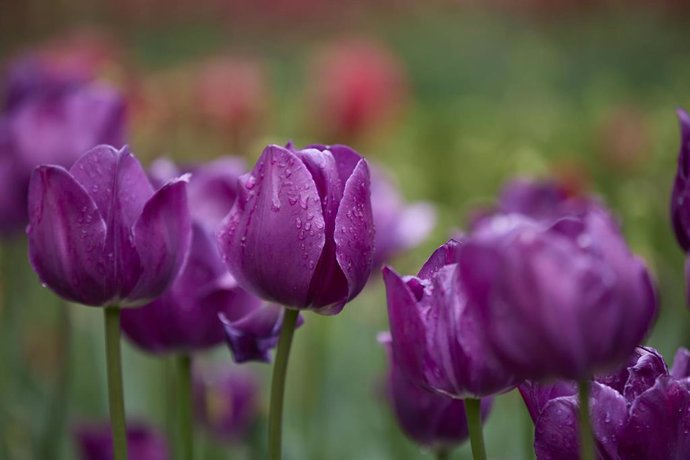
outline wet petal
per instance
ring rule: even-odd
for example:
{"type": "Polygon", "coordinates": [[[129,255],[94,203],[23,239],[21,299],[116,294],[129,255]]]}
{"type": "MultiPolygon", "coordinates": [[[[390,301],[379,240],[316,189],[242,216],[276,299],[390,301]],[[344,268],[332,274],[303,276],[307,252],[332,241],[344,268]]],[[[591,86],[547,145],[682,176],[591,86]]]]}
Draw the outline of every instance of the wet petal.
{"type": "Polygon", "coordinates": [[[145,206],[140,217],[134,226],[133,235],[134,244],[141,260],[142,272],[135,287],[127,295],[127,303],[142,303],[158,296],[170,286],[179,273],[187,256],[191,237],[191,224],[187,204],[186,179],[180,179],[169,183],[155,193],[145,206]]]}
{"type": "Polygon", "coordinates": [[[444,266],[451,264],[458,263],[460,260],[459,256],[460,252],[460,247],[462,243],[454,239],[451,239],[437,249],[433,253],[419,271],[418,277],[424,279],[429,279],[444,266]]]}
{"type": "Polygon", "coordinates": [[[395,363],[404,375],[417,385],[427,388],[432,387],[426,378],[426,374],[440,375],[440,370],[427,349],[426,344],[427,329],[421,309],[403,279],[389,267],[383,267],[383,277],[386,289],[390,332],[394,343],[393,352],[395,363]]]}
{"type": "Polygon", "coordinates": [[[346,183],[342,201],[336,217],[335,238],[337,260],[348,282],[348,295],[347,300],[354,298],[363,288],[371,272],[373,261],[374,226],[371,208],[368,165],[365,160],[361,160],[346,183]]]}
{"type": "Polygon", "coordinates": [[[251,174],[243,177],[239,198],[221,226],[218,237],[222,255],[232,274],[243,288],[250,290],[262,298],[293,307],[309,307],[309,288],[325,242],[325,226],[320,200],[314,180],[304,164],[292,152],[277,146],[269,146],[264,151],[251,174]]]}
{"type": "Polygon", "coordinates": [[[532,381],[525,381],[517,387],[526,405],[532,419],[535,424],[547,403],[553,399],[564,396],[571,396],[577,393],[577,389],[574,383],[567,381],[558,381],[553,383],[545,384],[532,381]]]}
{"type": "Polygon", "coordinates": [[[104,282],[105,267],[102,258],[106,235],[106,226],[94,202],[80,185],[62,167],[42,166],[35,169],[32,175],[29,191],[29,210],[30,224],[28,230],[30,261],[44,283],[64,298],[89,305],[103,305],[113,293],[107,291],[104,282]]]}
{"type": "Polygon", "coordinates": [[[621,439],[621,458],[628,460],[680,460],[690,458],[690,393],[685,385],[669,376],[661,376],[656,382],[654,386],[639,396],[631,406],[629,420],[621,439]]]}

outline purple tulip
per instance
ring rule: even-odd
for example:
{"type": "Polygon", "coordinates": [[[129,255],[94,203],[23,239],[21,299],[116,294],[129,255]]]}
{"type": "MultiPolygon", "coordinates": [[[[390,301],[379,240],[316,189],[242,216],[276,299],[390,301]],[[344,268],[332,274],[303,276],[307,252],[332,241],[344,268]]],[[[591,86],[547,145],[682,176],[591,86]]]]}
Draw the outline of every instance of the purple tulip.
{"type": "Polygon", "coordinates": [[[480,323],[500,363],[516,375],[526,379],[560,378],[578,380],[620,365],[646,335],[657,313],[658,305],[654,286],[644,263],[630,252],[612,218],[600,207],[592,207],[584,214],[559,220],[548,226],[522,217],[498,215],[480,227],[460,250],[461,270],[470,303],[478,305],[480,323]]]}
{"type": "Polygon", "coordinates": [[[430,203],[422,202],[406,204],[403,200],[394,184],[381,169],[371,167],[371,194],[372,212],[376,230],[374,246],[374,267],[379,267],[400,252],[414,247],[423,241],[433,229],[436,219],[436,210],[430,203]]]}
{"type": "Polygon", "coordinates": [[[157,190],[153,188],[137,159],[125,148],[120,150],[104,145],[90,150],[75,163],[69,171],[60,166],[41,165],[33,171],[29,189],[29,258],[43,283],[65,299],[93,306],[129,306],[142,304],[162,294],[178,275],[187,255],[191,234],[187,203],[185,178],[173,180],[157,190]]]}
{"type": "Polygon", "coordinates": [[[42,164],[56,164],[66,166],[76,161],[82,153],[100,144],[114,145],[119,148],[124,144],[125,109],[124,100],[118,92],[106,86],[92,84],[80,87],[71,91],[32,98],[19,106],[8,117],[8,127],[13,148],[18,159],[29,168],[42,164]]]}
{"type": "Polygon", "coordinates": [[[87,83],[91,79],[79,71],[75,71],[65,66],[52,66],[44,57],[37,54],[28,54],[15,59],[10,62],[2,79],[2,85],[4,89],[4,99],[3,110],[11,111],[33,97],[47,95],[56,95],[87,83]]]}
{"type": "Polygon", "coordinates": [[[670,209],[672,222],[677,241],[683,250],[687,253],[690,249],[690,115],[680,108],[677,113],[679,119],[681,131],[681,143],[678,156],[678,164],[671,197],[670,209]]]}
{"type": "MultiPolygon", "coordinates": [[[[129,423],[127,431],[128,456],[129,460],[171,460],[166,440],[161,433],[142,423],[129,423]]],[[[95,424],[79,426],[74,434],[80,460],[113,460],[113,446],[110,424],[95,424]]]]}
{"type": "MultiPolygon", "coordinates": [[[[464,401],[424,389],[414,384],[398,370],[392,361],[388,377],[387,386],[387,392],[398,422],[404,433],[412,440],[420,445],[436,451],[448,451],[469,438],[464,401]]],[[[482,399],[481,408],[481,416],[484,421],[491,410],[492,398],[482,399]]],[[[390,334],[382,332],[379,336],[379,342],[385,345],[390,353],[392,345],[392,340],[390,334]]]]}
{"type": "MultiPolygon", "coordinates": [[[[185,170],[192,174],[186,190],[192,219],[192,242],[185,268],[169,290],[152,302],[139,308],[123,310],[121,323],[125,334],[140,347],[152,353],[188,353],[213,347],[226,340],[237,362],[270,360],[269,350],[275,347],[283,316],[282,310],[267,304],[240,288],[221,259],[213,234],[217,226],[230,209],[236,196],[237,179],[242,173],[241,161],[229,157],[185,170]]],[[[157,160],[152,167],[153,182],[161,184],[180,175],[181,171],[169,160],[157,160]]]]}
{"type": "Polygon", "coordinates": [[[123,146],[125,120],[124,101],[118,93],[104,86],[86,85],[66,91],[41,94],[26,98],[10,112],[0,114],[0,178],[4,185],[0,207],[0,231],[6,235],[25,228],[27,221],[27,208],[26,199],[30,175],[33,168],[41,164],[52,164],[67,167],[76,161],[82,153],[100,144],[123,146]]]}
{"type": "Polygon", "coordinates": [[[159,159],[152,164],[150,171],[154,183],[164,183],[183,173],[190,173],[192,177],[187,188],[188,197],[190,204],[190,214],[193,220],[210,232],[215,233],[218,226],[231,209],[238,195],[238,178],[246,172],[246,166],[243,160],[237,157],[225,156],[209,162],[191,167],[183,167],[179,169],[172,161],[165,159],[159,159]]]}
{"type": "MultiPolygon", "coordinates": [[[[613,373],[597,377],[592,384],[592,395],[589,401],[598,459],[603,460],[682,460],[690,457],[690,385],[688,385],[690,353],[684,349],[679,350],[670,374],[663,359],[654,349],[638,348],[625,366],[613,373]]],[[[536,407],[535,428],[535,448],[538,460],[579,460],[578,435],[576,429],[579,409],[574,387],[570,386],[571,391],[553,392],[553,386],[543,386],[532,382],[521,385],[521,392],[528,406],[536,407]]],[[[556,383],[562,390],[570,385],[563,383],[556,383]]]]}
{"type": "Polygon", "coordinates": [[[372,263],[374,232],[370,199],[369,169],[366,161],[350,148],[343,146],[316,146],[297,151],[270,144],[264,151],[252,172],[241,177],[239,197],[222,224],[218,235],[220,250],[232,274],[242,287],[269,301],[293,308],[308,309],[327,315],[336,314],[362,290],[370,274],[372,263]]]}
{"type": "Polygon", "coordinates": [[[388,305],[389,322],[393,341],[393,357],[400,371],[416,385],[457,398],[479,398],[508,390],[518,383],[517,378],[496,361],[488,348],[483,332],[478,326],[480,312],[473,303],[467,302],[466,289],[460,275],[460,265],[464,262],[458,257],[463,243],[451,240],[435,251],[416,277],[401,277],[388,266],[383,269],[388,305]]]}
{"type": "Polygon", "coordinates": [[[588,198],[571,194],[560,184],[552,180],[538,180],[518,178],[506,184],[501,191],[499,199],[493,209],[481,210],[475,213],[471,220],[471,229],[475,230],[485,224],[491,225],[494,217],[501,215],[520,215],[541,222],[548,223],[567,216],[583,214],[591,207],[596,205],[596,201],[588,198]]]}
{"type": "Polygon", "coordinates": [[[252,374],[243,369],[235,367],[230,370],[216,371],[207,370],[203,371],[195,370],[193,382],[194,399],[196,416],[203,427],[217,439],[225,441],[236,441],[242,439],[257,420],[259,413],[259,390],[258,383],[252,374]]]}

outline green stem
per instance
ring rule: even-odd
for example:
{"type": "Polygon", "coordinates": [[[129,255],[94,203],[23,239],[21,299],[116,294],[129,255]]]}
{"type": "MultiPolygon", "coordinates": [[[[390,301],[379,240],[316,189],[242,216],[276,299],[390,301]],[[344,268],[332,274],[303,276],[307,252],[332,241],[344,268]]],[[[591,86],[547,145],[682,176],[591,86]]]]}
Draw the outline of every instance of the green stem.
{"type": "Polygon", "coordinates": [[[448,460],[450,457],[450,450],[445,448],[440,448],[435,451],[436,460],[448,460]]]}
{"type": "Polygon", "coordinates": [[[284,393],[286,375],[290,350],[296,322],[299,314],[298,310],[285,309],[283,320],[275,361],[272,379],[271,390],[271,396],[269,416],[268,438],[269,460],[281,460],[281,454],[282,420],[284,393]]]}
{"type": "Polygon", "coordinates": [[[116,306],[104,308],[106,351],[108,390],[111,426],[113,441],[113,460],[127,460],[127,444],[123,386],[120,341],[120,309],[116,306]]]}
{"type": "Polygon", "coordinates": [[[474,460],[486,460],[486,454],[482,430],[482,426],[480,410],[481,402],[479,399],[465,399],[465,405],[472,452],[474,460]]]}
{"type": "Polygon", "coordinates": [[[588,380],[579,381],[578,387],[579,391],[579,419],[580,441],[580,460],[595,460],[595,451],[594,438],[589,415],[589,402],[590,384],[588,380]]]}
{"type": "Polygon", "coordinates": [[[192,411],[191,361],[190,355],[179,355],[177,359],[178,400],[180,409],[178,416],[178,430],[179,450],[178,452],[180,460],[192,460],[194,456],[194,441],[192,411]]]}
{"type": "Polygon", "coordinates": [[[60,302],[59,309],[59,347],[61,358],[58,380],[52,394],[44,426],[37,447],[38,451],[37,458],[50,458],[58,449],[67,413],[70,378],[71,319],[68,305],[64,302],[60,302]]]}

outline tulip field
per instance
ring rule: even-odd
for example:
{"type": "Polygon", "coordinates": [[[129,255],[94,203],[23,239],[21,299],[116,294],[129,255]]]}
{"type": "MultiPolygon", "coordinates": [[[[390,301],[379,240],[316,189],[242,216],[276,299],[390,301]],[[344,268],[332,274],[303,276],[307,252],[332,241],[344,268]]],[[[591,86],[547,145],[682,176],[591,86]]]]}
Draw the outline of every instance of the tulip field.
{"type": "Polygon", "coordinates": [[[690,11],[682,1],[518,1],[360,2],[344,5],[303,0],[136,2],[66,0],[47,7],[33,0],[0,8],[0,460],[355,460],[690,460],[690,350],[690,265],[683,258],[690,250],[690,114],[690,11]]]}

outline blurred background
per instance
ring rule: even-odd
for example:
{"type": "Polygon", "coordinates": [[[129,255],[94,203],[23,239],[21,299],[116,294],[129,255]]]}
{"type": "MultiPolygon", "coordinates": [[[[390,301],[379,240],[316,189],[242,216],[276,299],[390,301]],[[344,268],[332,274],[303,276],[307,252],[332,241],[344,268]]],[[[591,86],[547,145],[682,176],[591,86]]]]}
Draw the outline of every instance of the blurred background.
{"type": "MultiPolygon", "coordinates": [[[[433,202],[439,212],[435,228],[423,244],[391,261],[400,273],[415,273],[431,251],[464,225],[472,211],[493,202],[504,182],[515,176],[554,178],[573,192],[599,194],[621,219],[625,235],[635,251],[647,259],[659,283],[663,311],[648,342],[670,360],[678,345],[690,346],[690,329],[684,293],[683,258],[673,238],[667,210],[679,141],[674,108],[690,105],[690,2],[683,0],[434,0],[363,0],[344,2],[317,0],[31,0],[0,2],[0,57],[4,64],[26,52],[43,53],[56,65],[78,70],[119,87],[128,98],[128,144],[145,164],[163,155],[188,164],[227,154],[243,156],[250,166],[267,143],[346,143],[389,172],[407,200],[433,202]]],[[[4,299],[0,316],[0,362],[1,458],[75,459],[72,428],[83,420],[104,420],[107,416],[101,310],[61,305],[51,292],[42,288],[26,261],[23,238],[7,237],[2,248],[4,299]],[[58,446],[39,455],[41,445],[58,446]]],[[[285,445],[286,459],[366,460],[431,458],[400,433],[381,389],[388,362],[375,334],[387,328],[385,293],[377,273],[363,293],[336,318],[305,314],[305,325],[297,332],[288,377],[285,445]]],[[[147,422],[170,434],[175,405],[169,360],[152,357],[124,342],[126,404],[129,417],[147,422]]],[[[490,459],[528,459],[529,420],[519,395],[514,392],[498,398],[485,430],[490,459]]],[[[263,384],[259,418],[243,440],[225,444],[199,431],[200,458],[262,458],[270,365],[245,365],[263,384]]],[[[229,350],[222,346],[198,359],[232,367],[229,350]]],[[[470,459],[469,446],[462,446],[451,458],[470,459]]]]}

